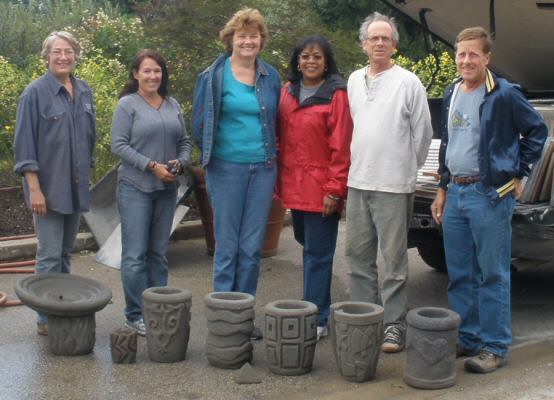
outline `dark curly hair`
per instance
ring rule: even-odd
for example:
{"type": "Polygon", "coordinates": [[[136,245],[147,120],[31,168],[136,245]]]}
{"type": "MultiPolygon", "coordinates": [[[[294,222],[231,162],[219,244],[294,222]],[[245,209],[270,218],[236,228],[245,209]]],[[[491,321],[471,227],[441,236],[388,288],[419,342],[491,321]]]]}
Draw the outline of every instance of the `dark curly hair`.
{"type": "Polygon", "coordinates": [[[296,83],[302,80],[302,74],[298,69],[298,61],[300,53],[307,47],[315,45],[319,46],[323,50],[326,69],[324,72],[323,77],[325,79],[334,74],[339,74],[330,43],[323,37],[319,35],[314,35],[312,36],[307,36],[300,39],[297,43],[293,51],[289,64],[289,68],[287,74],[287,80],[296,83]]]}

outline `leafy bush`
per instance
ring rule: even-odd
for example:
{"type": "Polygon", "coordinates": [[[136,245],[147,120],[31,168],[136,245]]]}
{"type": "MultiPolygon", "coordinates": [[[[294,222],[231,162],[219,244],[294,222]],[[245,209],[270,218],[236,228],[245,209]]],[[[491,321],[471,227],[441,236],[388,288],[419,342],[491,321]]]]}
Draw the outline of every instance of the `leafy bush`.
{"type": "Polygon", "coordinates": [[[118,101],[119,93],[123,87],[127,74],[127,69],[117,60],[105,58],[99,55],[84,59],[77,68],[76,75],[87,82],[90,86],[93,92],[96,115],[96,120],[97,140],[95,149],[96,167],[93,172],[91,179],[95,182],[114,166],[117,160],[112,154],[110,147],[110,132],[112,116],[118,101]]]}
{"type": "MultiPolygon", "coordinates": [[[[444,89],[454,80],[457,75],[456,66],[454,61],[448,52],[443,52],[439,57],[439,68],[432,82],[432,86],[427,89],[427,96],[430,98],[442,97],[444,89]]],[[[403,56],[399,56],[395,58],[395,63],[411,71],[417,75],[425,86],[427,86],[431,83],[431,79],[436,70],[437,66],[436,60],[433,55],[430,55],[416,62],[403,56]]]]}
{"type": "Polygon", "coordinates": [[[17,102],[19,95],[27,83],[27,78],[24,72],[8,62],[4,57],[0,56],[0,76],[2,76],[2,85],[0,85],[0,180],[0,184],[6,185],[14,182],[15,178],[9,170],[13,167],[13,158],[11,148],[13,140],[17,102]]]}

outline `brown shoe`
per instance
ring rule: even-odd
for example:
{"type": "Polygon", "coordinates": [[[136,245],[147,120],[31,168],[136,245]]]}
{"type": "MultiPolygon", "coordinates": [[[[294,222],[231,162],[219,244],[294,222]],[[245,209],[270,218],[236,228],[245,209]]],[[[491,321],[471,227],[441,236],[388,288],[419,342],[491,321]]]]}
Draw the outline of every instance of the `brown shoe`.
{"type": "Polygon", "coordinates": [[[48,336],[48,324],[44,323],[37,323],[37,333],[42,336],[48,336]]]}
{"type": "Polygon", "coordinates": [[[481,349],[472,349],[466,348],[460,345],[456,345],[456,358],[465,357],[473,357],[479,355],[481,349]]]}
{"type": "Polygon", "coordinates": [[[481,350],[479,355],[469,358],[465,362],[465,369],[471,372],[482,373],[487,373],[492,372],[501,367],[507,365],[507,359],[494,354],[489,351],[485,350],[481,350]]]}

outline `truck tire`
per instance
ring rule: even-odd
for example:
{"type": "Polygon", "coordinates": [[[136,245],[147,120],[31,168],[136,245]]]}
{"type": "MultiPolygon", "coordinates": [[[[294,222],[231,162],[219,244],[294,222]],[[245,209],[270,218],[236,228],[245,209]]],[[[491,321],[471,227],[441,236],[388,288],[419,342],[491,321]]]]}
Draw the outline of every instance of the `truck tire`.
{"type": "Polygon", "coordinates": [[[446,267],[446,263],[444,249],[443,247],[436,246],[422,245],[418,245],[417,248],[420,256],[427,265],[433,268],[438,271],[443,272],[447,271],[446,267]]]}

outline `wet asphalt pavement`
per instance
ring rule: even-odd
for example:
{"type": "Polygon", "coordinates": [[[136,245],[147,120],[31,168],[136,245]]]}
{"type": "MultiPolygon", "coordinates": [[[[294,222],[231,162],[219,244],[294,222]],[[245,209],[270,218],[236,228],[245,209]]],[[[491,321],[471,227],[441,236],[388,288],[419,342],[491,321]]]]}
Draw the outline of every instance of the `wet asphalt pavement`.
{"type": "MultiPolygon", "coordinates": [[[[255,342],[253,365],[262,375],[262,383],[255,385],[236,385],[233,379],[235,371],[218,369],[210,366],[205,358],[204,342],[207,331],[203,310],[203,296],[211,290],[211,258],[206,254],[203,239],[190,239],[171,243],[168,255],[170,263],[169,286],[188,288],[193,293],[191,333],[186,360],[175,364],[152,363],[147,356],[145,339],[140,338],[136,365],[117,365],[112,363],[109,344],[109,332],[123,326],[123,295],[118,271],[95,263],[93,253],[85,252],[74,254],[73,273],[99,280],[113,291],[112,303],[96,315],[96,345],[92,354],[75,357],[54,356],[48,350],[47,339],[36,334],[35,313],[24,306],[0,309],[0,400],[35,399],[260,399],[430,399],[554,399],[554,303],[553,299],[554,269],[548,266],[518,273],[513,285],[513,318],[514,344],[507,367],[493,374],[479,375],[463,372],[463,360],[457,360],[458,382],[452,388],[436,391],[424,391],[411,388],[402,381],[405,353],[381,355],[375,379],[362,385],[343,381],[336,368],[330,338],[318,342],[312,373],[296,377],[276,376],[268,370],[263,341],[255,342]]],[[[263,260],[256,304],[256,323],[263,327],[263,306],[272,300],[302,298],[301,249],[294,241],[291,227],[284,227],[278,255],[263,260]]],[[[425,266],[415,251],[410,249],[410,307],[429,306],[446,306],[446,275],[436,272],[425,266]]],[[[344,224],[341,223],[333,283],[333,301],[348,300],[343,252],[344,224]]],[[[13,284],[25,275],[0,275],[0,291],[13,292],[13,284]]]]}

